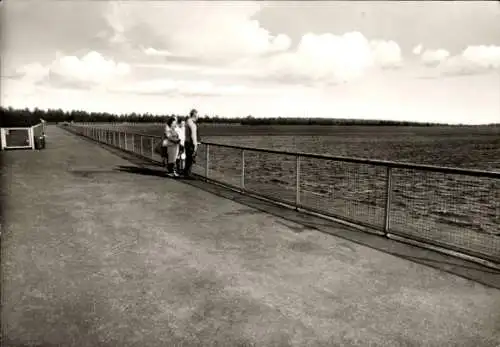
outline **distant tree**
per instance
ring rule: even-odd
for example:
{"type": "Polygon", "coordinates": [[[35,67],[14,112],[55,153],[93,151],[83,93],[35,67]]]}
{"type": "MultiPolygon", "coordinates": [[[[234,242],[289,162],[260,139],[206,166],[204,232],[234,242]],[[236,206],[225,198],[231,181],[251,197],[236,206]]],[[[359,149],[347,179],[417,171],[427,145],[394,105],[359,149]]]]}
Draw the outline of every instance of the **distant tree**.
{"type": "MultiPolygon", "coordinates": [[[[421,127],[440,126],[448,125],[440,123],[399,121],[379,120],[371,120],[328,118],[283,118],[279,117],[257,118],[250,115],[244,118],[225,118],[218,115],[211,117],[207,114],[200,118],[200,123],[221,124],[236,124],[256,126],[297,125],[354,126],[354,125],[373,126],[417,126],[421,127]]],[[[37,108],[31,110],[27,108],[21,109],[15,109],[12,107],[0,107],[0,115],[4,115],[20,117],[31,117],[33,116],[45,119],[48,122],[91,122],[95,123],[104,122],[108,123],[119,122],[145,123],[150,122],[163,122],[170,116],[166,115],[154,115],[150,113],[140,114],[135,113],[125,114],[120,116],[105,112],[89,112],[81,110],[77,110],[65,111],[61,109],[48,109],[44,110],[37,108]]],[[[487,125],[491,127],[500,127],[500,122],[487,125]]],[[[460,126],[475,127],[466,125],[459,124],[460,126]]]]}

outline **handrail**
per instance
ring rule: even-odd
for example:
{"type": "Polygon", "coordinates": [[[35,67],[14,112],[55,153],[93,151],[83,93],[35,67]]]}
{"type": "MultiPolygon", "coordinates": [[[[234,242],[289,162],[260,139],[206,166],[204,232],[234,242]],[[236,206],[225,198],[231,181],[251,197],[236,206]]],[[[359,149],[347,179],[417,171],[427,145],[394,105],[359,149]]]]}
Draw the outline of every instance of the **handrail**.
{"type": "MultiPolygon", "coordinates": [[[[274,154],[294,156],[299,156],[305,158],[329,160],[341,161],[342,162],[388,167],[400,169],[410,169],[452,174],[460,174],[475,177],[500,178],[500,171],[493,171],[450,167],[430,165],[407,162],[400,162],[353,157],[337,156],[304,152],[295,152],[262,148],[232,145],[203,141],[200,143],[207,145],[249,151],[274,154]]],[[[106,130],[122,132],[132,135],[145,136],[158,139],[162,138],[161,136],[114,129],[108,129],[106,130]]]]}

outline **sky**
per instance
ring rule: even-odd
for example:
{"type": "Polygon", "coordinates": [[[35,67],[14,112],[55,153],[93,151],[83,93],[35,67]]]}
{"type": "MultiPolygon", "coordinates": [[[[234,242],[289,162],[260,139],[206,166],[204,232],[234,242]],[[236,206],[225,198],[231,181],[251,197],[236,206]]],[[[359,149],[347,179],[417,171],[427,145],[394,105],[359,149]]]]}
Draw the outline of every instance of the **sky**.
{"type": "Polygon", "coordinates": [[[0,3],[1,43],[1,106],[74,109],[118,113],[186,114],[194,107],[203,115],[230,117],[304,117],[378,119],[471,124],[500,123],[500,1],[417,1],[413,2],[393,1],[325,1],[317,2],[187,1],[5,0],[0,3]]]}

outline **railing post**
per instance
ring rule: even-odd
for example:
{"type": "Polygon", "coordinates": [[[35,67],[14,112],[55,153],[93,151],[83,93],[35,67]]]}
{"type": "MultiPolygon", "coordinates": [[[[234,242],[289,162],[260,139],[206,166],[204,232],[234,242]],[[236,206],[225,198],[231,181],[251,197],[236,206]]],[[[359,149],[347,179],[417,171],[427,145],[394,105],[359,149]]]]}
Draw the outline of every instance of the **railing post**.
{"type": "Polygon", "coordinates": [[[151,148],[151,159],[155,158],[154,157],[154,140],[151,136],[150,140],[151,148]]]}
{"type": "Polygon", "coordinates": [[[131,151],[135,153],[135,137],[133,133],[132,135],[132,146],[131,151]]]}
{"type": "Polygon", "coordinates": [[[391,167],[387,166],[386,169],[386,199],[385,203],[384,220],[384,227],[383,231],[386,236],[389,234],[390,226],[390,212],[392,196],[392,171],[391,167]]]}
{"type": "Polygon", "coordinates": [[[128,150],[127,141],[127,134],[128,133],[124,132],[124,148],[126,152],[128,150]]]}
{"type": "Polygon", "coordinates": [[[296,208],[298,209],[300,205],[300,162],[300,155],[296,155],[296,198],[296,208]]]}
{"type": "Polygon", "coordinates": [[[144,156],[143,140],[143,136],[141,134],[140,139],[140,155],[143,156],[144,156]]]}
{"type": "Polygon", "coordinates": [[[205,178],[208,179],[209,175],[209,167],[210,163],[209,156],[210,148],[209,144],[206,144],[205,157],[205,178]]]}
{"type": "Polygon", "coordinates": [[[245,151],[243,148],[241,151],[241,180],[240,185],[243,190],[245,189],[245,151]]]}

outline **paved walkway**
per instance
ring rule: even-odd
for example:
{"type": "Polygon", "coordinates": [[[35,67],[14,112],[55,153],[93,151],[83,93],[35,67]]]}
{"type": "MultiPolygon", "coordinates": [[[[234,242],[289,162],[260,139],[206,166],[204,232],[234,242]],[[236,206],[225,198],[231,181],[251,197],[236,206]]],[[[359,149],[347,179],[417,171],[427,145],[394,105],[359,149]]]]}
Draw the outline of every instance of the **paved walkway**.
{"type": "Polygon", "coordinates": [[[129,162],[98,145],[54,127],[47,127],[47,149],[39,152],[15,151],[4,152],[2,197],[4,217],[2,221],[2,318],[3,346],[295,346],[500,346],[500,290],[493,288],[324,233],[219,196],[182,182],[160,177],[152,170],[139,169],[129,162]]]}

